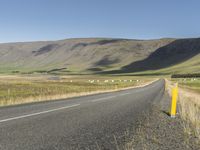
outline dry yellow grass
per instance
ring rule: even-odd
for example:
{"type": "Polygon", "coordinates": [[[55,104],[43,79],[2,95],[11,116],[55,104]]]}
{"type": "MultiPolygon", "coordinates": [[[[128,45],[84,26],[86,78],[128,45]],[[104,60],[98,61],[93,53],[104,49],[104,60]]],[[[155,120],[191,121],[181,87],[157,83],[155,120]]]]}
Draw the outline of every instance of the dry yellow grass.
{"type": "MultiPolygon", "coordinates": [[[[179,109],[180,115],[183,120],[183,126],[185,130],[186,133],[191,134],[199,138],[199,142],[200,140],[200,94],[193,91],[189,89],[181,88],[181,86],[179,86],[179,97],[178,101],[179,105],[179,109]]],[[[171,93],[171,89],[173,85],[172,82],[167,81],[168,87],[167,85],[167,89],[169,93],[170,95],[171,93]]]]}
{"type": "Polygon", "coordinates": [[[25,103],[42,101],[47,100],[52,100],[80,96],[99,93],[115,91],[134,87],[141,85],[156,79],[141,79],[137,82],[138,78],[132,77],[111,77],[87,76],[82,77],[74,76],[61,76],[57,77],[47,76],[12,76],[0,76],[0,104],[1,106],[18,104],[25,103]]]}
{"type": "Polygon", "coordinates": [[[184,125],[185,131],[190,134],[193,134],[200,139],[200,94],[195,93],[191,91],[185,89],[179,88],[180,106],[180,112],[181,116],[185,122],[184,125]]]}

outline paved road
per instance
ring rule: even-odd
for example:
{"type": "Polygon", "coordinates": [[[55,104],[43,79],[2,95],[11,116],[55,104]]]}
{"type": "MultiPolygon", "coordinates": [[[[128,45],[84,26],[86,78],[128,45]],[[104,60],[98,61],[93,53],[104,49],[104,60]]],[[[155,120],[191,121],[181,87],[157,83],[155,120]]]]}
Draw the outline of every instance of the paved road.
{"type": "Polygon", "coordinates": [[[124,140],[125,131],[136,126],[135,121],[139,119],[142,113],[148,110],[154,101],[161,99],[164,89],[164,80],[160,80],[142,88],[133,89],[110,93],[87,96],[56,101],[22,105],[9,107],[0,108],[0,150],[55,150],[78,149],[114,149],[116,148],[116,141],[120,143],[124,140]]]}

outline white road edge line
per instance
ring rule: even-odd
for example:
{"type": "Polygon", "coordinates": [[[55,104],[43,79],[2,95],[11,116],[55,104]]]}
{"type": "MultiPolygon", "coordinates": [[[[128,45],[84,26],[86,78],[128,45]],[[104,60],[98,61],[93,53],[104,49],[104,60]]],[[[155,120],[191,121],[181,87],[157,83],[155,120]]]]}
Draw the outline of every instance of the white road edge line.
{"type": "Polygon", "coordinates": [[[24,115],[16,117],[9,118],[1,120],[0,119],[0,123],[7,122],[8,121],[20,119],[29,117],[38,115],[47,113],[56,111],[69,108],[75,107],[81,105],[79,104],[75,104],[73,105],[67,106],[58,108],[45,111],[43,111],[35,113],[24,115]]]}
{"type": "Polygon", "coordinates": [[[132,93],[124,93],[119,95],[122,96],[127,95],[132,93]]]}
{"type": "Polygon", "coordinates": [[[108,96],[110,97],[106,97],[93,100],[90,102],[95,102],[105,100],[110,99],[115,97],[117,96],[108,96]]]}

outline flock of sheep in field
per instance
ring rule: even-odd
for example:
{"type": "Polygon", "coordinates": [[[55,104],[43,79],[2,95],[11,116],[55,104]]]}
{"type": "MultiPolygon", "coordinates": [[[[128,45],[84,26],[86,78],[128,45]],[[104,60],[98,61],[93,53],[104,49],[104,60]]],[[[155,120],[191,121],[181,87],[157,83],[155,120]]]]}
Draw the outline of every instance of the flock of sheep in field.
{"type": "MultiPolygon", "coordinates": [[[[109,82],[113,82],[111,83],[118,82],[133,82],[133,80],[105,80],[101,81],[107,83],[109,82]]],[[[98,82],[97,83],[102,82],[99,80],[88,80],[89,84],[90,83],[98,82]]],[[[136,82],[139,82],[139,80],[136,80],[136,82]]]]}
{"type": "MultiPolygon", "coordinates": [[[[85,82],[94,83],[98,83],[102,82],[107,83],[122,82],[134,82],[134,80],[130,80],[132,79],[128,80],[88,80],[85,82]]],[[[135,82],[139,82],[141,80],[135,80],[135,82]]],[[[71,80],[68,82],[72,82],[71,83],[75,81],[71,80]]]]}

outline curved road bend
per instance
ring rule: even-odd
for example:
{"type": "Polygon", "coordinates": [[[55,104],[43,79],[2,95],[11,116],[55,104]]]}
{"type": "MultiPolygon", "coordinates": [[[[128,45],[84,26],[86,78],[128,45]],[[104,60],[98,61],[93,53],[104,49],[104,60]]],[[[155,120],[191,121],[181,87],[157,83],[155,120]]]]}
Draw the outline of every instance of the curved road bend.
{"type": "Polygon", "coordinates": [[[149,85],[141,88],[132,89],[116,92],[86,96],[64,100],[29,104],[14,106],[0,108],[0,150],[55,150],[78,149],[115,149],[116,143],[115,136],[119,140],[123,140],[123,136],[127,128],[134,128],[136,120],[140,118],[140,114],[150,108],[153,101],[161,99],[164,91],[164,80],[159,80],[149,85]]]}

